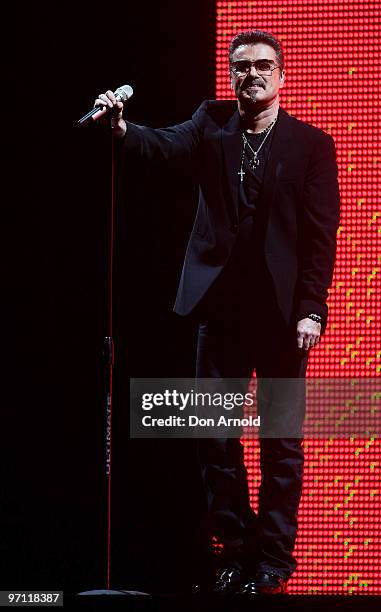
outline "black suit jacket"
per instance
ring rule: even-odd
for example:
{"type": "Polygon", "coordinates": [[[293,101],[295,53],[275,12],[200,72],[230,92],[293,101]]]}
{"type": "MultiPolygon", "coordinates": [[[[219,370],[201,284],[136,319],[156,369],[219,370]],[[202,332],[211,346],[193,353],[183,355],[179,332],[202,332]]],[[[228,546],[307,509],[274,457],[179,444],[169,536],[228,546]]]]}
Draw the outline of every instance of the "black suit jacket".
{"type": "MultiPolygon", "coordinates": [[[[310,313],[321,314],[325,331],[328,289],[331,285],[336,249],[336,234],[339,223],[339,194],[335,148],[332,137],[316,127],[296,119],[280,108],[260,195],[261,207],[265,212],[263,219],[263,240],[265,261],[273,280],[279,307],[287,322],[300,319],[310,313]]],[[[128,151],[133,150],[150,160],[179,160],[185,163],[196,162],[199,185],[199,203],[195,221],[187,249],[174,309],[179,315],[186,315],[193,310],[225,266],[236,240],[239,229],[238,208],[239,170],[242,144],[240,119],[236,101],[204,101],[189,121],[169,128],[155,129],[130,123],[122,146],[128,151]]]]}

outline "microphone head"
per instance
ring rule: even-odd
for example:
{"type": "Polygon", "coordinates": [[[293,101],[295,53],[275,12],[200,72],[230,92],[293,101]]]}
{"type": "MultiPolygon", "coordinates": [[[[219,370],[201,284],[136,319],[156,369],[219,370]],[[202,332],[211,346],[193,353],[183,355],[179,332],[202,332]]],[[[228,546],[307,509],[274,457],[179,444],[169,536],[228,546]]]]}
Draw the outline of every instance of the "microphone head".
{"type": "Polygon", "coordinates": [[[115,91],[115,96],[118,96],[122,102],[126,102],[133,94],[133,88],[129,85],[124,85],[120,87],[115,91]]]}

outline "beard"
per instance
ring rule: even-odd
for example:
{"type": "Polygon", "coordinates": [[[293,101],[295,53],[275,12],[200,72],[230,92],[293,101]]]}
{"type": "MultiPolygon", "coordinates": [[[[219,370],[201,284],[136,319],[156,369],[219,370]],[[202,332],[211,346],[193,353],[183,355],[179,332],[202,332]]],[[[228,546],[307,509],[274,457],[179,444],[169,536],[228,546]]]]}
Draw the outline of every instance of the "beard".
{"type": "Polygon", "coordinates": [[[252,81],[250,80],[247,82],[244,81],[236,94],[240,100],[242,105],[246,106],[251,107],[257,103],[258,99],[258,95],[263,87],[263,83],[258,81],[252,81]]]}
{"type": "Polygon", "coordinates": [[[258,95],[260,91],[260,87],[249,86],[241,90],[239,97],[241,104],[248,109],[252,108],[254,106],[258,103],[258,95]]]}
{"type": "Polygon", "coordinates": [[[254,104],[257,100],[258,92],[258,88],[250,88],[246,89],[246,94],[248,94],[250,98],[250,99],[254,104]]]}

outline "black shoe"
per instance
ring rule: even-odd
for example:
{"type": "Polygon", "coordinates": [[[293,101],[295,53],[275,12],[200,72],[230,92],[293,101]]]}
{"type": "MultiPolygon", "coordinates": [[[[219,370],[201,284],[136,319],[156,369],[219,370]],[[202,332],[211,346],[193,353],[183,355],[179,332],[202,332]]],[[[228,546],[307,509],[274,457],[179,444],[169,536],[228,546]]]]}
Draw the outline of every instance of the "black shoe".
{"type": "Polygon", "coordinates": [[[206,582],[202,582],[192,585],[192,595],[225,595],[235,593],[240,586],[241,580],[241,574],[239,570],[235,568],[224,568],[217,571],[213,579],[206,582]]]}
{"type": "Polygon", "coordinates": [[[259,595],[272,595],[285,594],[287,589],[287,584],[288,580],[277,575],[262,571],[264,572],[257,572],[253,580],[245,583],[237,593],[237,594],[248,597],[259,595]]]}
{"type": "Polygon", "coordinates": [[[241,581],[241,572],[236,568],[225,568],[217,571],[215,580],[210,591],[214,594],[222,595],[229,594],[233,593],[237,591],[240,585],[241,581]]]}

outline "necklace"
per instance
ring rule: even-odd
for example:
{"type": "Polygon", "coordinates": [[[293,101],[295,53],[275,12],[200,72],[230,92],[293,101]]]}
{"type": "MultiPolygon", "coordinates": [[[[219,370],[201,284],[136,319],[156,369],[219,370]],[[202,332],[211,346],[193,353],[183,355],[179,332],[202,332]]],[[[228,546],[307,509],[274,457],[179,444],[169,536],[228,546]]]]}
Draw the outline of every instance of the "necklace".
{"type": "Polygon", "coordinates": [[[238,174],[240,177],[241,182],[243,182],[243,178],[246,173],[243,169],[244,160],[246,152],[246,147],[252,153],[251,158],[248,156],[248,161],[250,168],[254,171],[258,166],[260,162],[259,161],[258,154],[261,149],[277,119],[276,116],[270,125],[258,134],[265,134],[264,138],[258,149],[255,151],[250,144],[243,130],[242,133],[243,147],[242,152],[240,170],[238,174]]]}

